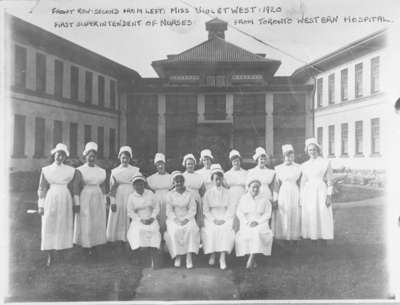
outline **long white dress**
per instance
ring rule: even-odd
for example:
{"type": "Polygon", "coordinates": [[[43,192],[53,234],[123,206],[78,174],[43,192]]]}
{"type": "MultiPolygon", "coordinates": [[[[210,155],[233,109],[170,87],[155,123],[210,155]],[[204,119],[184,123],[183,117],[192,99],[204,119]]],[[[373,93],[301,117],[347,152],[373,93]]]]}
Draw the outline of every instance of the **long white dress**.
{"type": "Polygon", "coordinates": [[[109,215],[108,220],[106,233],[107,241],[111,242],[118,241],[127,241],[127,233],[129,225],[129,219],[127,213],[127,203],[129,195],[134,191],[133,186],[130,180],[133,176],[140,174],[139,168],[129,165],[125,167],[121,165],[112,170],[110,180],[111,197],[114,197],[117,208],[116,212],[109,211],[109,215]]]}
{"type": "Polygon", "coordinates": [[[91,167],[85,164],[77,169],[79,175],[77,175],[76,180],[79,180],[79,189],[82,189],[80,193],[80,212],[75,215],[74,239],[74,243],[88,248],[106,243],[106,202],[104,185],[106,178],[106,171],[98,166],[91,167]]]}
{"type": "Polygon", "coordinates": [[[247,178],[249,179],[254,178],[259,179],[261,183],[260,194],[264,194],[268,199],[272,199],[272,194],[271,190],[272,184],[274,181],[275,175],[275,171],[271,169],[267,168],[262,169],[257,166],[247,171],[249,172],[247,178]]]}
{"type": "Polygon", "coordinates": [[[196,172],[190,173],[186,171],[183,174],[183,175],[185,179],[185,185],[187,189],[193,193],[196,204],[196,218],[197,222],[200,227],[203,225],[203,218],[202,203],[202,199],[200,194],[200,190],[204,184],[203,177],[199,174],[196,172]]]}
{"type": "Polygon", "coordinates": [[[301,219],[300,198],[298,182],[301,175],[300,165],[293,163],[291,165],[283,164],[280,165],[275,168],[276,174],[276,184],[279,189],[278,194],[278,208],[273,211],[272,224],[272,228],[275,239],[294,240],[298,240],[301,236],[301,219]]]}
{"type": "Polygon", "coordinates": [[[155,191],[155,197],[160,207],[160,211],[158,215],[158,218],[162,233],[165,230],[166,212],[166,198],[168,193],[172,186],[172,181],[171,176],[168,172],[162,175],[157,172],[147,178],[147,182],[150,188],[155,191]]]}
{"type": "MultiPolygon", "coordinates": [[[[237,206],[241,197],[245,194],[246,190],[247,171],[241,168],[238,171],[232,168],[224,174],[225,181],[229,188],[229,193],[232,200],[235,206],[235,213],[236,213],[237,206]]],[[[234,230],[237,232],[239,229],[239,222],[237,217],[235,214],[234,220],[234,230]]]]}
{"type": "Polygon", "coordinates": [[[233,222],[235,211],[235,204],[230,197],[229,192],[226,188],[214,186],[207,190],[203,198],[204,227],[201,230],[201,236],[204,253],[206,254],[225,251],[229,253],[231,252],[234,246],[235,234],[233,228],[233,222]],[[221,225],[214,224],[214,220],[222,220],[226,222],[221,225]]]}
{"type": "Polygon", "coordinates": [[[129,195],[127,206],[127,212],[132,221],[129,226],[127,237],[132,250],[142,247],[160,248],[161,236],[158,222],[156,218],[160,210],[159,206],[152,191],[145,189],[142,195],[139,194],[135,191],[129,195]],[[141,220],[146,220],[154,217],[153,223],[147,225],[142,223],[141,220]]]}
{"type": "Polygon", "coordinates": [[[206,167],[202,167],[202,168],[194,172],[200,175],[202,177],[204,185],[206,190],[210,189],[213,185],[212,181],[211,180],[211,168],[209,169],[204,168],[206,167]]]}
{"type": "Polygon", "coordinates": [[[235,246],[236,256],[243,256],[249,254],[256,254],[271,255],[271,252],[273,240],[273,234],[269,226],[269,220],[271,216],[272,208],[270,201],[265,196],[261,194],[253,198],[250,193],[246,193],[240,200],[236,213],[240,222],[240,229],[236,235],[235,246]],[[250,222],[256,221],[258,223],[255,227],[250,227],[250,222]]]}
{"type": "Polygon", "coordinates": [[[331,182],[332,172],[329,161],[321,157],[317,158],[308,160],[301,165],[302,174],[301,183],[301,193],[300,197],[301,207],[301,232],[302,238],[315,240],[318,239],[333,239],[334,235],[334,227],[332,205],[328,207],[326,205],[327,191],[327,181],[331,182]]]}
{"type": "Polygon", "coordinates": [[[44,214],[42,218],[41,235],[41,250],[61,250],[73,247],[73,200],[68,185],[73,179],[75,174],[75,168],[63,164],[59,165],[54,163],[50,165],[42,168],[40,179],[38,192],[39,200],[39,207],[44,208],[44,214]]]}
{"type": "Polygon", "coordinates": [[[195,220],[196,208],[196,203],[194,197],[193,192],[186,190],[181,194],[174,190],[173,190],[168,193],[167,200],[167,209],[166,207],[167,219],[166,224],[167,230],[164,234],[164,238],[171,257],[174,258],[178,255],[183,255],[189,253],[198,253],[200,244],[200,232],[195,220]],[[182,220],[186,219],[189,221],[184,225],[176,224],[175,219],[182,220]]]}

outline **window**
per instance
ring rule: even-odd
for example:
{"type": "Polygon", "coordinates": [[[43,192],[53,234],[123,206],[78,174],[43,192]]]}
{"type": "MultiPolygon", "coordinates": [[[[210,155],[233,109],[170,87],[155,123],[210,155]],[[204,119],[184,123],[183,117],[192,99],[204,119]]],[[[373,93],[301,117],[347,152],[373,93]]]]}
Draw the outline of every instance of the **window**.
{"type": "Polygon", "coordinates": [[[348,123],[342,123],[341,126],[341,155],[343,156],[347,156],[348,154],[348,123]]]}
{"type": "Polygon", "coordinates": [[[98,104],[100,107],[104,107],[104,103],[105,91],[104,93],[105,88],[104,83],[105,85],[105,81],[103,76],[99,75],[98,78],[98,104]]]}
{"type": "Polygon", "coordinates": [[[363,64],[361,63],[359,63],[355,65],[355,97],[361,97],[363,94],[363,64]]]}
{"type": "Polygon", "coordinates": [[[55,60],[55,77],[54,90],[55,96],[60,97],[62,97],[63,85],[63,62],[59,60],[55,60]]]}
{"type": "Polygon", "coordinates": [[[100,158],[104,158],[104,127],[98,127],[97,134],[98,153],[98,157],[100,158]]]}
{"type": "Polygon", "coordinates": [[[46,88],[46,58],[44,54],[38,53],[36,55],[36,90],[40,92],[45,92],[46,88]]]}
{"type": "Polygon", "coordinates": [[[328,152],[329,156],[335,156],[335,127],[334,125],[330,125],[328,128],[328,133],[329,131],[328,138],[329,143],[328,148],[328,152]]]}
{"type": "Polygon", "coordinates": [[[111,109],[116,109],[116,82],[114,80],[110,80],[110,105],[111,109]]]}
{"type": "Polygon", "coordinates": [[[53,139],[53,147],[57,146],[55,145],[63,142],[62,135],[62,122],[58,120],[55,120],[54,122],[53,139]]]}
{"type": "Polygon", "coordinates": [[[317,140],[318,144],[322,147],[323,143],[323,127],[318,127],[317,130],[317,140]]]}
{"type": "Polygon", "coordinates": [[[380,152],[380,119],[378,118],[373,118],[375,119],[371,119],[371,154],[379,154],[380,152]]]}
{"type": "Polygon", "coordinates": [[[25,133],[26,117],[22,115],[15,115],[14,118],[14,130],[13,157],[25,157],[25,133]]]}
{"type": "Polygon", "coordinates": [[[85,103],[87,104],[91,104],[92,102],[92,88],[93,84],[92,80],[93,76],[92,72],[86,71],[85,76],[85,103]]]}
{"type": "Polygon", "coordinates": [[[379,73],[380,59],[379,57],[375,57],[371,59],[371,94],[375,93],[379,91],[379,73]]]}
{"type": "Polygon", "coordinates": [[[328,103],[330,104],[334,104],[335,98],[335,74],[330,74],[328,78],[328,103]]]}
{"type": "Polygon", "coordinates": [[[222,87],[226,86],[225,76],[223,75],[220,75],[216,76],[216,86],[218,87],[222,87]]]}
{"type": "Polygon", "coordinates": [[[14,82],[15,86],[23,88],[26,87],[26,79],[27,57],[27,52],[26,48],[15,45],[15,53],[14,74],[14,82]]]}
{"type": "Polygon", "coordinates": [[[78,67],[74,66],[71,66],[71,76],[70,74],[71,80],[71,99],[75,101],[77,101],[79,97],[79,71],[78,67]]]}
{"type": "Polygon", "coordinates": [[[206,95],[205,98],[205,119],[212,120],[225,120],[226,116],[226,99],[225,95],[206,95]]]}
{"type": "Polygon", "coordinates": [[[115,158],[116,156],[116,130],[112,128],[110,128],[109,141],[109,158],[115,158]]]}
{"type": "Polygon", "coordinates": [[[216,85],[216,81],[215,76],[207,76],[206,79],[206,85],[208,86],[215,87],[216,85]]]}
{"type": "Polygon", "coordinates": [[[84,142],[85,144],[91,141],[92,140],[91,133],[91,126],[89,125],[84,125],[84,142]]]}
{"type": "Polygon", "coordinates": [[[323,96],[323,79],[321,78],[320,77],[317,81],[317,86],[316,90],[317,98],[317,108],[322,107],[323,100],[322,102],[323,96]]]}
{"type": "Polygon", "coordinates": [[[77,144],[78,136],[77,138],[78,128],[78,124],[76,123],[71,123],[70,126],[70,153],[71,157],[76,157],[77,155],[77,144]]]}
{"type": "Polygon", "coordinates": [[[363,121],[356,121],[355,124],[355,154],[358,155],[362,155],[363,153],[363,121]]]}
{"type": "Polygon", "coordinates": [[[45,139],[45,119],[37,117],[35,120],[35,144],[34,157],[36,158],[40,158],[44,157],[45,139]]]}
{"type": "MultiPolygon", "coordinates": [[[[234,97],[234,111],[235,115],[260,115],[265,116],[265,94],[235,94],[234,97]]],[[[274,95],[274,99],[281,96],[282,95],[274,95]]],[[[289,102],[286,98],[283,102],[289,102]]],[[[279,101],[279,105],[285,104],[279,101]]]]}
{"type": "Polygon", "coordinates": [[[348,68],[341,70],[341,100],[344,101],[348,100],[348,68]]]}

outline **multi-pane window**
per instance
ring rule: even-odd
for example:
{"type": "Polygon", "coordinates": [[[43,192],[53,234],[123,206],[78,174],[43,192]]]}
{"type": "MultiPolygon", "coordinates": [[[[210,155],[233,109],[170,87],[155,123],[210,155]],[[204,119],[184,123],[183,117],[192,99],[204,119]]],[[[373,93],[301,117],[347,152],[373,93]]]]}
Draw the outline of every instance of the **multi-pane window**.
{"type": "Polygon", "coordinates": [[[97,134],[98,153],[98,157],[100,158],[104,158],[104,127],[98,127],[97,134]]]}
{"type": "Polygon", "coordinates": [[[63,141],[62,133],[63,131],[62,126],[62,122],[58,120],[56,120],[54,121],[53,132],[53,146],[55,146],[59,143],[62,143],[63,141]]]}
{"type": "Polygon", "coordinates": [[[380,122],[379,118],[373,118],[375,119],[371,119],[371,153],[374,154],[379,154],[380,152],[380,122]]]}
{"type": "Polygon", "coordinates": [[[371,59],[371,94],[375,93],[379,91],[379,74],[380,64],[380,60],[379,56],[371,59]]]}
{"type": "Polygon", "coordinates": [[[78,124],[76,123],[70,123],[70,153],[71,157],[76,157],[77,155],[77,150],[78,132],[78,124]]]}
{"type": "Polygon", "coordinates": [[[363,94],[363,64],[361,63],[359,63],[355,65],[355,97],[361,97],[363,94]]]}
{"type": "Polygon", "coordinates": [[[44,54],[38,53],[36,55],[36,90],[40,92],[45,92],[46,88],[46,58],[44,54]]]}
{"type": "Polygon", "coordinates": [[[104,107],[105,93],[105,80],[103,76],[99,75],[98,78],[98,104],[100,107],[104,107]]]}
{"type": "Polygon", "coordinates": [[[70,76],[71,80],[71,99],[75,101],[77,101],[79,97],[79,71],[78,67],[74,66],[71,66],[71,72],[70,76]]]}
{"type": "Polygon", "coordinates": [[[347,156],[348,154],[348,123],[342,123],[341,126],[341,155],[343,156],[347,156]]]}
{"type": "Polygon", "coordinates": [[[356,121],[355,124],[355,154],[358,155],[362,155],[363,153],[363,121],[356,121]]]}
{"type": "Polygon", "coordinates": [[[54,92],[55,96],[60,97],[62,97],[63,85],[63,62],[59,60],[55,60],[55,71],[54,88],[54,92]]]}
{"type": "Polygon", "coordinates": [[[110,128],[109,133],[109,156],[110,158],[114,158],[116,155],[116,130],[114,128],[110,128]]]}
{"type": "Polygon", "coordinates": [[[35,136],[34,157],[39,158],[44,157],[45,139],[45,119],[37,117],[36,119],[35,117],[35,136]]]}
{"type": "Polygon", "coordinates": [[[92,72],[86,71],[85,74],[85,103],[87,104],[91,104],[92,102],[92,96],[93,80],[93,76],[92,72]]]}
{"type": "Polygon", "coordinates": [[[348,68],[341,70],[341,100],[344,101],[348,100],[348,68]]]}
{"type": "Polygon", "coordinates": [[[27,58],[27,52],[26,48],[17,45],[15,46],[15,50],[14,77],[14,85],[22,88],[26,87],[26,80],[27,58]]]}
{"type": "Polygon", "coordinates": [[[323,127],[318,127],[317,130],[317,140],[318,144],[322,147],[323,143],[323,127]]]}
{"type": "Polygon", "coordinates": [[[25,155],[25,149],[26,121],[26,117],[23,115],[15,115],[14,118],[14,131],[13,152],[13,156],[16,157],[24,157],[25,155]]]}
{"type": "Polygon", "coordinates": [[[87,143],[91,141],[92,140],[91,131],[91,125],[84,125],[84,143],[87,143]]]}
{"type": "Polygon", "coordinates": [[[328,152],[329,156],[335,156],[335,127],[334,125],[330,125],[328,128],[328,142],[329,140],[328,147],[328,152]]]}
{"type": "Polygon", "coordinates": [[[110,80],[110,107],[111,109],[115,109],[116,107],[116,82],[114,80],[110,80]]]}
{"type": "Polygon", "coordinates": [[[330,104],[334,104],[335,100],[335,74],[330,74],[328,77],[328,103],[330,104]]]}
{"type": "Polygon", "coordinates": [[[226,117],[226,99],[225,95],[206,95],[205,98],[205,119],[212,120],[224,120],[226,117]]]}
{"type": "Polygon", "coordinates": [[[316,90],[317,100],[317,107],[322,107],[323,99],[323,78],[318,78],[316,86],[317,86],[316,90]]]}

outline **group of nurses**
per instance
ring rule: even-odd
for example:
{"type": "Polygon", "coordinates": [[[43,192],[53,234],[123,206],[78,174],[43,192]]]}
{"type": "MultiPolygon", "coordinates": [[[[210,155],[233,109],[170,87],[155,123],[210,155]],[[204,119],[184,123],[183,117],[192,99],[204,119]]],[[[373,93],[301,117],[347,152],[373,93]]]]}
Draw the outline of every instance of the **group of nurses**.
{"type": "Polygon", "coordinates": [[[218,256],[220,269],[226,269],[226,257],[234,248],[237,256],[248,256],[246,267],[252,268],[256,254],[270,255],[273,239],[295,240],[304,239],[321,240],[333,239],[333,219],[331,202],[332,186],[332,171],[328,160],[321,157],[320,147],[314,138],[306,140],[306,152],[310,159],[301,165],[295,164],[293,147],[287,144],[282,147],[284,162],[273,169],[269,168],[269,156],[263,148],[257,147],[253,157],[257,164],[254,168],[247,171],[241,167],[241,154],[235,149],[228,154],[233,167],[225,173],[219,164],[212,164],[213,159],[212,152],[205,148],[199,158],[204,167],[195,172],[196,160],[193,154],[186,154],[183,159],[184,172],[174,171],[171,175],[165,170],[166,158],[161,152],[155,155],[154,162],[157,172],[145,179],[138,168],[129,164],[132,157],[132,149],[128,146],[121,147],[119,154],[120,165],[112,170],[109,183],[110,211],[106,220],[106,172],[96,164],[97,144],[93,142],[87,143],[83,152],[85,164],[75,169],[63,163],[69,153],[66,146],[60,142],[52,151],[54,163],[42,169],[38,194],[39,212],[42,216],[42,240],[41,249],[48,252],[47,266],[51,264],[55,250],[71,248],[74,243],[83,247],[90,256],[96,252],[96,247],[107,242],[129,243],[131,249],[148,249],[149,257],[154,258],[154,251],[159,248],[163,238],[176,267],[180,267],[183,256],[186,260],[186,268],[193,268],[193,254],[197,254],[202,246],[204,254],[209,254],[209,265],[215,265],[218,256]]]}

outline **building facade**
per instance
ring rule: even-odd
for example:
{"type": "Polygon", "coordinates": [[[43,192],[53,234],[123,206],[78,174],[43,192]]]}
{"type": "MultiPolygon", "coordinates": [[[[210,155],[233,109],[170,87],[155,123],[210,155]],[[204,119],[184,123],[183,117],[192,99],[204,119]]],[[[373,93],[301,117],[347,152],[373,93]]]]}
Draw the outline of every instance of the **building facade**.
{"type": "Polygon", "coordinates": [[[136,72],[20,19],[12,16],[8,16],[9,35],[7,61],[10,65],[6,67],[9,81],[12,121],[11,171],[27,171],[36,170],[49,162],[50,150],[59,142],[67,143],[72,159],[81,158],[85,142],[94,141],[99,145],[98,159],[102,165],[107,166],[116,155],[119,143],[125,143],[121,136],[120,96],[126,86],[139,76],[136,72]]]}
{"type": "Polygon", "coordinates": [[[168,55],[166,59],[154,61],[152,65],[159,77],[140,79],[127,95],[126,111],[127,119],[127,141],[137,152],[140,159],[151,158],[156,151],[164,152],[173,164],[178,165],[183,155],[190,152],[197,154],[204,148],[212,149],[217,161],[227,167],[229,150],[234,148],[240,151],[245,162],[249,162],[256,146],[263,146],[270,154],[281,158],[281,144],[292,143],[297,151],[302,152],[304,148],[304,139],[313,134],[312,105],[312,85],[305,84],[290,77],[279,77],[273,76],[281,64],[279,60],[269,59],[263,54],[255,54],[229,42],[225,38],[227,23],[216,18],[206,23],[209,39],[176,55],[168,55]]]}
{"type": "Polygon", "coordinates": [[[315,83],[314,107],[315,111],[314,133],[322,147],[323,155],[330,158],[334,168],[365,169],[384,169],[383,135],[385,134],[387,120],[385,120],[391,110],[390,104],[386,101],[383,77],[387,60],[385,51],[386,41],[386,31],[379,31],[352,43],[321,58],[306,66],[300,68],[293,73],[293,78],[302,79],[308,83],[315,83]]]}

